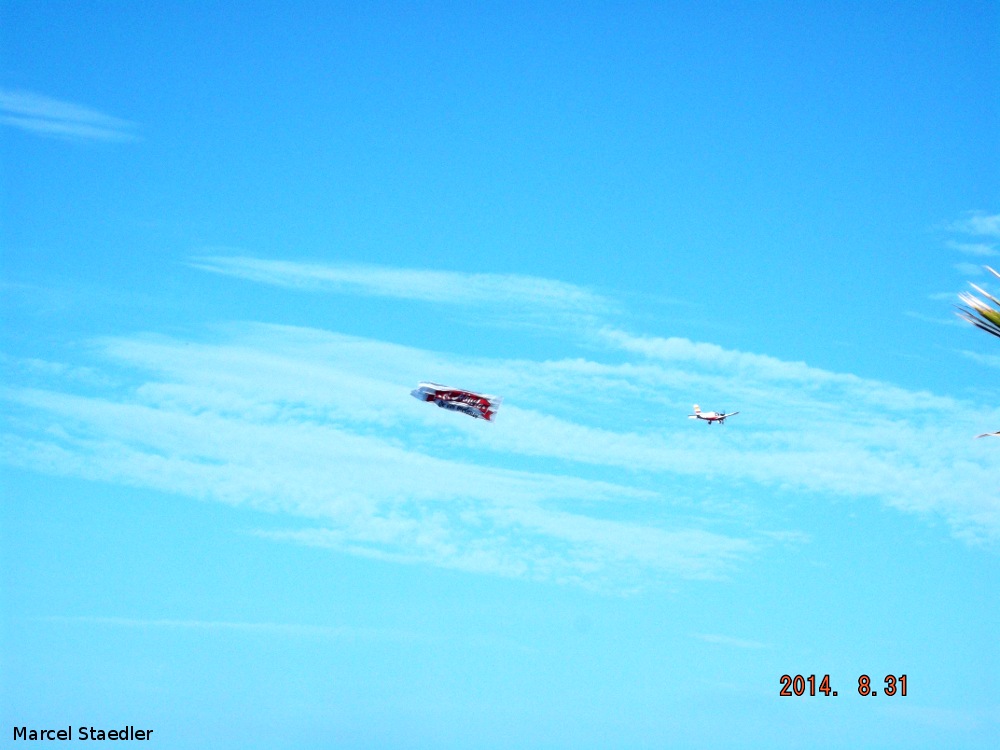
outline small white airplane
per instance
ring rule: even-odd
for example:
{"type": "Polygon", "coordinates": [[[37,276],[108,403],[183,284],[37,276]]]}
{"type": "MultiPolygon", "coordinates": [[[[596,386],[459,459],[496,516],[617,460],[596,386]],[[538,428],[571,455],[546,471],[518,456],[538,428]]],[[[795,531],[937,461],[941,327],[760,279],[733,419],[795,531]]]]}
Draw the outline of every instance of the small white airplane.
{"type": "Polygon", "coordinates": [[[702,412],[699,405],[695,404],[693,407],[695,413],[687,416],[693,419],[698,419],[706,421],[711,425],[714,422],[719,422],[720,424],[724,424],[725,419],[731,416],[738,414],[740,412],[724,413],[720,413],[712,411],[708,412],[702,412]]]}

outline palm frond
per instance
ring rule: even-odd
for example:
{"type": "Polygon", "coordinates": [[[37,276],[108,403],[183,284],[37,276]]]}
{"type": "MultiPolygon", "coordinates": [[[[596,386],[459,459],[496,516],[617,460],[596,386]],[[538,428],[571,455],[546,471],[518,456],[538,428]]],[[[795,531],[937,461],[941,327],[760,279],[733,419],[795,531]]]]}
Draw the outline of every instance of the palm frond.
{"type": "MultiPolygon", "coordinates": [[[[983,298],[978,297],[970,293],[962,293],[958,296],[965,306],[958,306],[958,315],[982,330],[1000,339],[1000,299],[990,294],[975,284],[970,284],[983,298]]],[[[986,265],[986,269],[999,278],[1000,273],[986,265]]]]}

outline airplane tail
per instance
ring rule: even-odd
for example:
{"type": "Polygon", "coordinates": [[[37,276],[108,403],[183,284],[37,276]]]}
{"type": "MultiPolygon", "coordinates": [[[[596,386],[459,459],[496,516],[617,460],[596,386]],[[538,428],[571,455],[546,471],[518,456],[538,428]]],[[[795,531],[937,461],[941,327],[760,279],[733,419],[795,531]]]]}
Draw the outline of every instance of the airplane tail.
{"type": "Polygon", "coordinates": [[[701,414],[701,410],[699,406],[700,405],[694,404],[693,406],[693,410],[696,415],[701,414]]]}

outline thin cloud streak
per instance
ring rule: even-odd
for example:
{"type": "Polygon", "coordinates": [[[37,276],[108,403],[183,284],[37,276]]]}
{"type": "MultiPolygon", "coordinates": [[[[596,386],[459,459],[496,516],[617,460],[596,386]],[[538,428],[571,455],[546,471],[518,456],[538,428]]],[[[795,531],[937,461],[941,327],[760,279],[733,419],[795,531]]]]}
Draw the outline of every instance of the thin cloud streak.
{"type": "Polygon", "coordinates": [[[962,243],[950,241],[947,244],[950,248],[958,251],[966,255],[981,257],[993,257],[1000,254],[993,245],[982,243],[962,243]]]}
{"type": "Polygon", "coordinates": [[[1000,369],[1000,355],[987,355],[967,350],[960,350],[960,354],[966,358],[989,367],[1000,369]]]}
{"type": "Polygon", "coordinates": [[[954,221],[949,227],[953,231],[973,236],[1000,237],[1000,214],[990,214],[984,211],[969,211],[962,220],[954,221]]]}
{"type": "Polygon", "coordinates": [[[983,267],[977,264],[965,262],[954,264],[954,269],[965,276],[984,276],[985,274],[983,267]]]}
{"type": "Polygon", "coordinates": [[[190,265],[197,269],[266,284],[304,290],[326,291],[468,306],[503,304],[512,304],[568,312],[607,313],[615,307],[607,298],[572,284],[535,277],[512,274],[484,274],[397,268],[384,266],[293,262],[234,256],[205,256],[192,259],[190,265]]]}
{"type": "Polygon", "coordinates": [[[0,123],[43,136],[82,140],[117,141],[133,141],[138,139],[135,123],[105,114],[90,108],[25,91],[0,89],[0,123]]]}

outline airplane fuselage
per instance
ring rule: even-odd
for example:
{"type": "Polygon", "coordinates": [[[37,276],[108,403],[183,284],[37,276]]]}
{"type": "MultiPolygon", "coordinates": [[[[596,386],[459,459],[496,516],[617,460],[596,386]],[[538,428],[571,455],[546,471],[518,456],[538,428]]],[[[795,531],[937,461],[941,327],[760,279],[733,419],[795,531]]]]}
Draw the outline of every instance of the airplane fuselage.
{"type": "Polygon", "coordinates": [[[711,424],[714,422],[718,422],[724,425],[725,419],[738,413],[739,412],[725,413],[721,413],[712,411],[704,412],[696,405],[694,407],[694,414],[689,415],[689,418],[693,418],[705,421],[711,424]]]}

